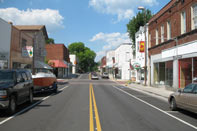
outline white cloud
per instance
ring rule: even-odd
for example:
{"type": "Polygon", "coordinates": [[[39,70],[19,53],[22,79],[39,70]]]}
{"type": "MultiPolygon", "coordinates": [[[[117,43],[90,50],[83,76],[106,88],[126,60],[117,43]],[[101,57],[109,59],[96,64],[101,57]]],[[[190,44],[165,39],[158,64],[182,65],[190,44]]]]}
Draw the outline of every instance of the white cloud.
{"type": "Polygon", "coordinates": [[[106,43],[103,47],[101,51],[97,52],[97,58],[95,59],[99,60],[102,56],[104,56],[107,51],[110,50],[114,49],[118,46],[123,43],[131,43],[130,39],[129,38],[128,33],[122,33],[122,34],[118,32],[114,33],[105,33],[101,32],[99,33],[92,37],[93,38],[89,40],[92,42],[99,41],[99,42],[106,43]]]}
{"type": "Polygon", "coordinates": [[[131,17],[135,15],[134,10],[137,9],[138,6],[150,6],[148,7],[158,4],[157,0],[90,0],[89,2],[89,6],[94,8],[97,11],[101,13],[109,14],[113,15],[117,15],[118,19],[117,17],[118,21],[120,21],[126,19],[128,19],[133,18],[131,17]]]}
{"type": "Polygon", "coordinates": [[[0,9],[0,17],[7,21],[10,21],[14,23],[12,24],[19,25],[46,25],[46,27],[49,32],[55,30],[59,28],[63,28],[63,19],[64,19],[60,14],[58,10],[46,9],[34,9],[20,10],[16,8],[7,8],[3,9],[0,9]]]}

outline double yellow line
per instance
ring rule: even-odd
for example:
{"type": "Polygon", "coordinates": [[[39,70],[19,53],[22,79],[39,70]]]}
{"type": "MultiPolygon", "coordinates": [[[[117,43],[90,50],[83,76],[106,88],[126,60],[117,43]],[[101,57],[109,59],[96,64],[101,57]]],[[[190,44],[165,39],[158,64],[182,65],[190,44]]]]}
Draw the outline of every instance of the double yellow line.
{"type": "Polygon", "coordinates": [[[95,118],[96,122],[97,131],[101,131],[101,127],[99,117],[98,111],[95,98],[94,92],[92,84],[90,84],[89,87],[89,97],[90,95],[89,102],[89,112],[90,110],[89,114],[90,112],[89,116],[90,114],[89,121],[89,127],[90,131],[94,131],[94,124],[93,113],[94,113],[95,114],[95,118]],[[94,108],[94,112],[93,112],[93,108],[94,108]]]}

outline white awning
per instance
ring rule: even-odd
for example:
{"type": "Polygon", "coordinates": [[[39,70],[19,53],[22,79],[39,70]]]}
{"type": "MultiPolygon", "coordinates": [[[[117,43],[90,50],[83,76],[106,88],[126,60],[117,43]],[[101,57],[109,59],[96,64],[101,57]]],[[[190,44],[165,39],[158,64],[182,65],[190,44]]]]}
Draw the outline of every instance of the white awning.
{"type": "Polygon", "coordinates": [[[43,62],[39,61],[35,61],[35,65],[34,63],[35,67],[33,68],[38,68],[51,69],[52,71],[53,68],[47,64],[43,62]]]}

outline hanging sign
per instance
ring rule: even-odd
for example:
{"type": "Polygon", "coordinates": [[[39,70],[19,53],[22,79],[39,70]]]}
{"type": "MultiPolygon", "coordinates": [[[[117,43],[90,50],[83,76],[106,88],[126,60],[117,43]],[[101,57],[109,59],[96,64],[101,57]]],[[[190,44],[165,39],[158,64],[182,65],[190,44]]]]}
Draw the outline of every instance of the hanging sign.
{"type": "Polygon", "coordinates": [[[145,42],[144,41],[140,41],[140,46],[139,44],[140,50],[140,52],[144,52],[145,48],[145,42]]]}
{"type": "Polygon", "coordinates": [[[22,56],[25,57],[33,57],[33,47],[31,46],[26,46],[22,48],[22,56]]]}
{"type": "Polygon", "coordinates": [[[141,67],[139,63],[134,63],[133,65],[134,69],[140,69],[141,67]]]}

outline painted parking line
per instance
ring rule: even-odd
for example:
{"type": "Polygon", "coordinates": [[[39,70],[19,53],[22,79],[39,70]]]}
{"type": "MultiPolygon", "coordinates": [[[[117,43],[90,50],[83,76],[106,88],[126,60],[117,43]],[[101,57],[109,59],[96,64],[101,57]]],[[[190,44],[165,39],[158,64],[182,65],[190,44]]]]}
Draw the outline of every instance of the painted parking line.
{"type": "Polygon", "coordinates": [[[94,131],[94,122],[93,116],[96,116],[94,117],[96,122],[96,126],[95,128],[97,131],[101,131],[102,130],[101,127],[99,116],[97,107],[96,102],[96,101],[93,88],[92,84],[90,84],[89,87],[89,96],[90,96],[89,100],[89,104],[90,108],[89,106],[90,110],[89,108],[90,113],[89,116],[90,114],[89,127],[90,131],[94,131]],[[94,112],[93,110],[94,107],[94,112]]]}
{"type": "MultiPolygon", "coordinates": [[[[33,104],[18,112],[11,116],[0,122],[0,126],[1,125],[10,120],[23,113],[31,109],[39,104],[49,98],[55,94],[54,92],[53,94],[52,94],[48,96],[43,98],[37,102],[33,104]]],[[[61,91],[69,87],[67,86],[61,89],[58,89],[61,91]]]]}
{"type": "Polygon", "coordinates": [[[115,86],[113,86],[113,87],[126,94],[138,100],[151,107],[169,116],[185,124],[186,125],[187,125],[197,130],[197,127],[179,118],[170,114],[167,112],[151,104],[135,96],[119,88],[115,86]]]}

